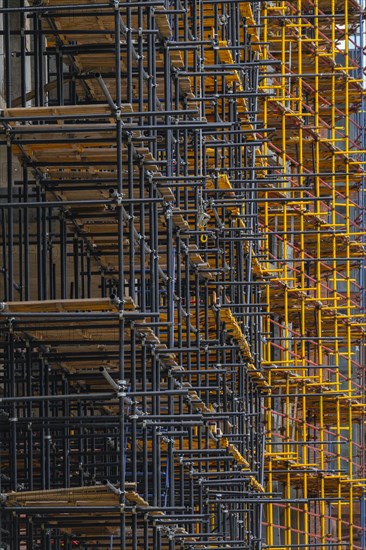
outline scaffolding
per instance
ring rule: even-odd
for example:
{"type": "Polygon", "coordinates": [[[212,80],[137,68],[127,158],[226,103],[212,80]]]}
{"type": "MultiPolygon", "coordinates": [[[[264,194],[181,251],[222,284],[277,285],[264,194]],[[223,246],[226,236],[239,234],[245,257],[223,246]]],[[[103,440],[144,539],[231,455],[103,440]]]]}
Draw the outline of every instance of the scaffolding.
{"type": "Polygon", "coordinates": [[[4,0],[0,9],[5,78],[0,140],[2,181],[0,188],[0,549],[203,550],[365,549],[366,545],[365,489],[365,271],[364,167],[365,163],[363,6],[352,0],[132,0],[128,1],[46,0],[4,0]]]}
{"type": "Polygon", "coordinates": [[[265,264],[264,273],[269,275],[271,282],[266,289],[266,300],[269,304],[266,331],[271,335],[264,347],[263,367],[268,373],[268,381],[271,391],[265,405],[267,411],[266,488],[269,492],[278,491],[285,497],[282,504],[267,505],[266,522],[268,548],[366,548],[364,503],[365,471],[364,410],[365,406],[364,347],[365,307],[364,296],[364,182],[363,27],[361,6],[352,1],[300,0],[294,3],[270,2],[263,6],[262,19],[266,54],[273,62],[260,87],[274,94],[264,97],[260,114],[265,126],[276,126],[267,149],[266,169],[276,173],[285,182],[265,194],[266,200],[260,213],[260,223],[263,227],[265,264]]]}

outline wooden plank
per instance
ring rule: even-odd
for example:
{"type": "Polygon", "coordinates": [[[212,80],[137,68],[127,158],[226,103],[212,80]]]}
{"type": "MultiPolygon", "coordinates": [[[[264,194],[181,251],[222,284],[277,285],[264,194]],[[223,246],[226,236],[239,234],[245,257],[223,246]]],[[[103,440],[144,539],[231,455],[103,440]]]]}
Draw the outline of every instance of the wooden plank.
{"type": "Polygon", "coordinates": [[[96,105],[78,105],[43,107],[20,107],[4,109],[0,112],[4,117],[24,117],[25,119],[29,117],[37,117],[52,116],[57,118],[57,115],[63,116],[64,115],[70,115],[84,117],[93,114],[110,114],[111,110],[108,104],[100,104],[96,105]]]}
{"type": "MultiPolygon", "coordinates": [[[[11,302],[3,303],[3,307],[2,311],[11,312],[63,312],[61,311],[69,312],[86,311],[90,312],[95,311],[118,311],[118,307],[108,298],[101,298],[97,299],[93,298],[88,298],[86,299],[76,299],[54,300],[33,301],[11,302]]],[[[128,304],[133,304],[132,299],[127,299],[128,304]]]]}

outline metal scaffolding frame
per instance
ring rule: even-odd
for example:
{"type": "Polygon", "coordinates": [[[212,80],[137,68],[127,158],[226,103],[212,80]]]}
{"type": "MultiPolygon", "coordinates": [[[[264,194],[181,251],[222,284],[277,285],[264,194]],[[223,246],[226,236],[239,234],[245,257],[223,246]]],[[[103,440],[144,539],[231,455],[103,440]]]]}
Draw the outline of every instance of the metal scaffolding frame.
{"type": "Polygon", "coordinates": [[[364,395],[365,391],[364,338],[364,257],[365,251],[364,196],[363,16],[362,7],[355,1],[299,0],[293,3],[278,1],[266,3],[262,12],[263,34],[267,57],[275,62],[264,78],[262,89],[274,92],[274,97],[264,97],[260,114],[264,126],[275,125],[277,130],[264,147],[271,156],[270,167],[290,182],[294,189],[284,196],[292,196],[293,202],[284,206],[275,199],[265,203],[261,213],[266,261],[264,273],[271,274],[271,283],[266,290],[266,301],[269,305],[266,330],[270,335],[263,358],[263,367],[268,370],[268,381],[271,391],[267,401],[266,491],[280,490],[286,501],[268,506],[266,516],[266,541],[269,548],[345,548],[360,549],[365,547],[364,488],[365,484],[364,395]]]}
{"type": "Polygon", "coordinates": [[[365,163],[363,7],[354,0],[243,1],[239,0],[153,0],[90,2],[83,0],[4,0],[1,10],[6,104],[0,113],[2,163],[4,187],[0,187],[1,253],[0,292],[0,549],[7,549],[204,550],[364,549],[366,544],[365,491],[365,274],[364,167],[365,163]]]}
{"type": "Polygon", "coordinates": [[[259,241],[250,239],[258,230],[255,183],[257,147],[264,139],[256,139],[258,103],[259,48],[250,17],[259,18],[259,4],[159,1],[89,3],[49,1],[14,8],[5,2],[3,9],[8,102],[1,118],[7,153],[7,188],[1,200],[3,305],[1,313],[4,392],[1,401],[2,541],[14,548],[146,548],[261,548],[264,498],[264,434],[261,385],[262,288],[252,270],[258,268],[259,241]],[[13,75],[20,78],[20,96],[13,97],[13,75]],[[231,189],[230,178],[240,179],[241,185],[231,189]],[[11,18],[19,20],[13,32],[11,18]]]}

